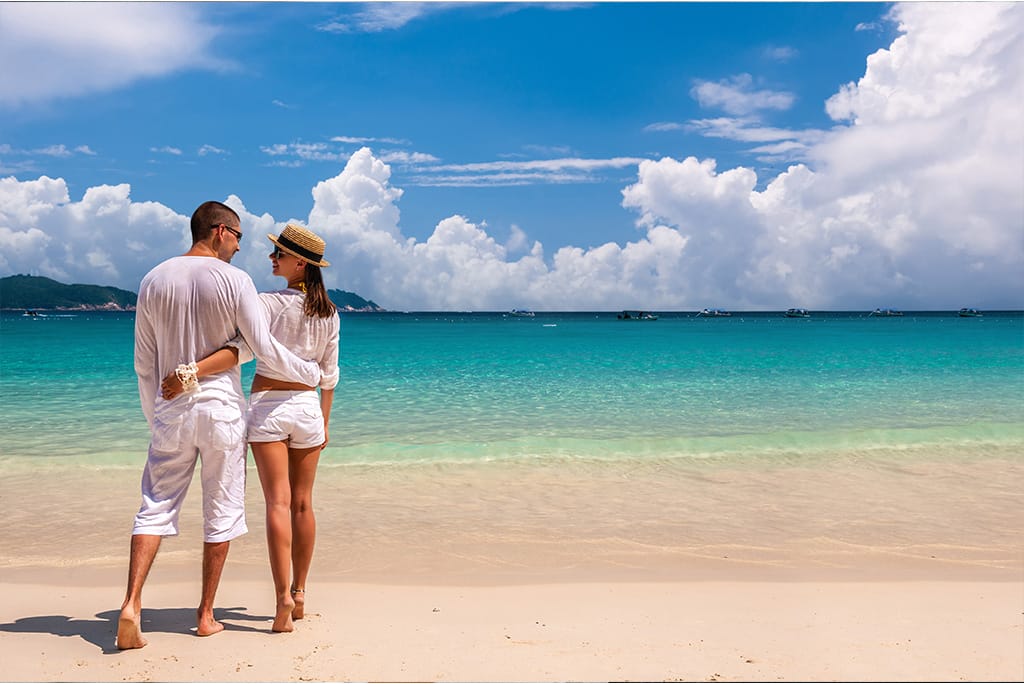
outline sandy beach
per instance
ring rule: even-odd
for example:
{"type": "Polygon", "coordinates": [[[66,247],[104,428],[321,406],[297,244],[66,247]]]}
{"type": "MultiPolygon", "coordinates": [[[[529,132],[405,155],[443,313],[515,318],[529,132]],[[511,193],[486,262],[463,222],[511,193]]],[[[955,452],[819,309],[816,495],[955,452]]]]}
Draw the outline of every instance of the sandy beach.
{"type": "Polygon", "coordinates": [[[571,583],[481,587],[323,583],[310,593],[310,612],[291,635],[271,635],[265,582],[228,575],[220,593],[218,616],[228,629],[215,637],[199,638],[190,633],[198,582],[185,581],[190,569],[163,567],[147,587],[145,627],[150,644],[138,651],[118,652],[113,645],[119,586],[81,586],[96,577],[46,577],[59,583],[4,584],[7,595],[0,652],[4,681],[47,681],[703,681],[985,681],[1020,680],[1022,673],[1021,586],[1011,582],[765,582],[571,583]]]}
{"type": "Polygon", "coordinates": [[[864,466],[675,469],[608,466],[492,467],[324,469],[317,487],[320,541],[308,590],[308,615],[290,635],[270,634],[272,591],[265,559],[261,498],[253,472],[248,491],[250,532],[233,544],[216,605],[227,631],[205,639],[192,635],[199,583],[198,498],[190,494],[179,537],[166,539],[144,593],[145,649],[119,653],[114,644],[117,610],[123,597],[130,520],[137,503],[137,469],[11,469],[1,491],[4,508],[0,656],[3,681],[834,681],[1020,681],[1024,676],[1024,566],[1019,498],[1022,467],[1017,456],[990,456],[968,465],[935,461],[891,469],[864,466]],[[38,481],[67,503],[56,527],[57,508],[38,516],[38,481]]]}

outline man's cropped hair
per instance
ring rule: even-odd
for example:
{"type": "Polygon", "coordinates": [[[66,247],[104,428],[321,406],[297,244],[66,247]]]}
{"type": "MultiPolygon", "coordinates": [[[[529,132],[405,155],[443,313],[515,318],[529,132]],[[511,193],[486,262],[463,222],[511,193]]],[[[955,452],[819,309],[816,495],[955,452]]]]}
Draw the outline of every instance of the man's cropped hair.
{"type": "Polygon", "coordinates": [[[191,218],[191,231],[193,244],[207,239],[215,227],[222,223],[230,227],[235,227],[239,225],[240,221],[238,214],[232,209],[223,203],[215,201],[207,201],[200,205],[194,212],[191,218]]]}

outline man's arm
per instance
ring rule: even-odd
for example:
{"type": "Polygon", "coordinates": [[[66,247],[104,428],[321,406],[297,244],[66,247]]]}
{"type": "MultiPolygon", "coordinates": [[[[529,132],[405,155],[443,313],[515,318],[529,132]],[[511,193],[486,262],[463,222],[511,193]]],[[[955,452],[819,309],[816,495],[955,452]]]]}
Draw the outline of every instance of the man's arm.
{"type": "Polygon", "coordinates": [[[322,377],[319,385],[321,389],[332,389],[337,385],[340,375],[340,371],[338,362],[339,356],[340,324],[340,318],[336,313],[333,323],[332,333],[324,350],[320,363],[322,377]]]}
{"type": "Polygon", "coordinates": [[[331,337],[324,351],[321,361],[320,404],[324,420],[325,440],[322,446],[326,446],[329,441],[329,423],[335,390],[340,376],[340,370],[338,365],[340,333],[340,318],[336,313],[331,337]]]}
{"type": "Polygon", "coordinates": [[[264,360],[269,366],[285,371],[290,379],[309,386],[318,386],[321,378],[320,366],[315,362],[303,360],[279,343],[271,334],[266,314],[251,280],[247,280],[239,296],[236,314],[236,323],[239,332],[257,358],[264,360]]]}
{"type": "Polygon", "coordinates": [[[134,362],[135,370],[138,377],[138,384],[141,406],[148,423],[152,426],[155,400],[157,393],[159,381],[156,365],[156,337],[150,321],[143,307],[139,307],[136,312],[135,327],[135,339],[134,362]]]}

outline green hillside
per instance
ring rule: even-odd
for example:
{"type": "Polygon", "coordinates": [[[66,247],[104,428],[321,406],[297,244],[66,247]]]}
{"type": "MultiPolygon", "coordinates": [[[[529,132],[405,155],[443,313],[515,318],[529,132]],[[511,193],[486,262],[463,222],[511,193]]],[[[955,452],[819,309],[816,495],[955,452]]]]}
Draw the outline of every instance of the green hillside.
{"type": "MultiPolygon", "coordinates": [[[[136,293],[113,287],[83,284],[64,284],[45,277],[21,275],[0,278],[0,309],[16,310],[33,309],[89,309],[134,310],[137,300],[136,293]]],[[[351,292],[334,289],[328,291],[328,295],[341,311],[384,311],[378,305],[351,292]]]]}
{"type": "Polygon", "coordinates": [[[0,278],[0,309],[93,309],[130,310],[134,309],[137,299],[136,293],[113,287],[83,284],[63,284],[49,278],[25,275],[15,275],[0,278]]]}
{"type": "Polygon", "coordinates": [[[364,299],[355,293],[349,292],[342,290],[332,289],[328,291],[328,295],[333,303],[342,311],[385,311],[372,301],[364,299]]]}

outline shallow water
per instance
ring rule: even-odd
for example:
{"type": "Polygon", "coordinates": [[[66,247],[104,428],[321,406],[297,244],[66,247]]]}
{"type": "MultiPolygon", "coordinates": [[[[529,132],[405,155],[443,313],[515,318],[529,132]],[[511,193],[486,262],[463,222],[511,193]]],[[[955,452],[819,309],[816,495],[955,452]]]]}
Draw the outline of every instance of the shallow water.
{"type": "MultiPolygon", "coordinates": [[[[1017,313],[962,320],[952,315],[916,315],[892,320],[823,313],[811,319],[786,319],[777,314],[749,314],[722,320],[663,314],[657,322],[621,322],[611,314],[540,314],[532,320],[493,314],[361,314],[342,317],[342,380],[336,391],[326,463],[457,462],[582,458],[600,460],[687,458],[772,459],[844,449],[904,448],[924,444],[1024,444],[1024,317],[1017,313]]],[[[5,458],[70,458],[108,464],[137,464],[148,443],[132,365],[133,315],[102,313],[43,319],[0,316],[0,393],[6,398],[0,418],[5,458]]],[[[253,371],[251,363],[242,370],[245,386],[253,371]]]]}

